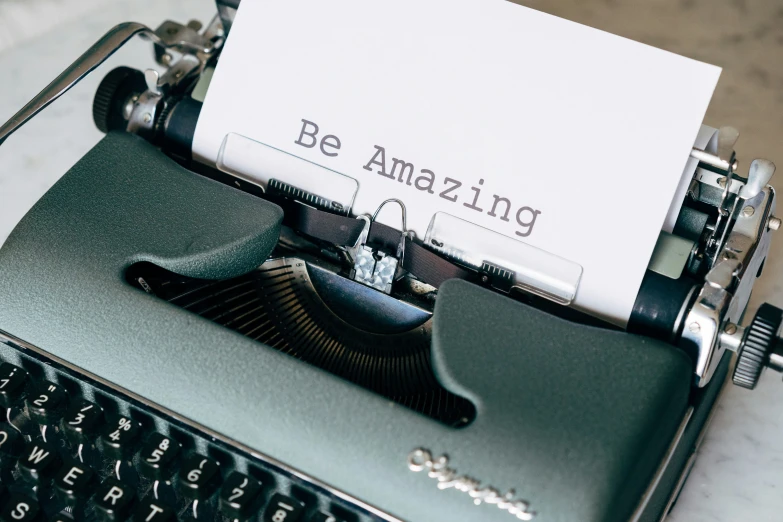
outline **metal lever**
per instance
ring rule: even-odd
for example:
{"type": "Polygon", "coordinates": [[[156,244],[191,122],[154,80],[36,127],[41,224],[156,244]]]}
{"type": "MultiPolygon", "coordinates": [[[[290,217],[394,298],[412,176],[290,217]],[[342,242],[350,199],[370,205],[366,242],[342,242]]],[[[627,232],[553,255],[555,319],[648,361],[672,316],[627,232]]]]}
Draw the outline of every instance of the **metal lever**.
{"type": "Polygon", "coordinates": [[[402,215],[402,230],[400,242],[397,249],[396,256],[400,266],[404,263],[405,245],[406,238],[413,238],[413,232],[407,230],[407,210],[405,205],[401,200],[394,198],[383,201],[373,214],[372,219],[373,223],[382,209],[387,203],[396,203],[401,207],[402,215]]]}
{"type": "Polygon", "coordinates": [[[742,199],[751,199],[760,193],[767,185],[774,174],[776,169],[775,165],[772,161],[764,159],[754,159],[750,166],[747,183],[742,188],[739,195],[742,199]]]}
{"type": "MultiPolygon", "coordinates": [[[[721,217],[732,216],[737,204],[737,200],[735,197],[734,208],[729,212],[724,208],[730,193],[730,190],[736,168],[735,154],[734,149],[740,133],[733,127],[721,127],[718,132],[718,157],[730,166],[727,170],[726,175],[726,181],[720,204],[718,205],[719,215],[718,222],[715,226],[716,232],[720,223],[721,217]]],[[[724,241],[722,236],[721,243],[724,241]]]]}
{"type": "Polygon", "coordinates": [[[160,86],[161,86],[160,79],[160,75],[157,70],[152,69],[148,69],[144,71],[144,76],[147,87],[150,92],[156,95],[161,95],[160,86]]]}
{"type": "Polygon", "coordinates": [[[141,34],[147,37],[156,44],[166,47],[162,40],[148,27],[142,24],[134,22],[127,22],[115,26],[75,61],[19,111],[0,127],[0,146],[14,132],[42,110],[61,96],[88,74],[99,66],[135,35],[141,34]]]}
{"type": "Polygon", "coordinates": [[[718,138],[718,157],[725,162],[730,163],[733,156],[736,143],[739,137],[739,133],[735,128],[724,126],[719,129],[718,138]]]}
{"type": "Polygon", "coordinates": [[[695,148],[691,150],[690,157],[696,159],[701,162],[725,171],[736,171],[738,167],[734,154],[734,147],[739,137],[739,133],[734,127],[721,127],[718,133],[718,148],[717,155],[695,148]]]}
{"type": "Polygon", "coordinates": [[[727,165],[726,174],[726,180],[720,202],[717,206],[718,210],[718,216],[711,235],[707,242],[707,249],[711,262],[711,266],[715,265],[718,253],[722,249],[729,227],[729,222],[736,210],[740,197],[735,197],[731,208],[727,208],[728,201],[735,171],[737,164],[734,149],[740,133],[733,127],[721,127],[718,132],[718,158],[721,163],[727,165]]]}

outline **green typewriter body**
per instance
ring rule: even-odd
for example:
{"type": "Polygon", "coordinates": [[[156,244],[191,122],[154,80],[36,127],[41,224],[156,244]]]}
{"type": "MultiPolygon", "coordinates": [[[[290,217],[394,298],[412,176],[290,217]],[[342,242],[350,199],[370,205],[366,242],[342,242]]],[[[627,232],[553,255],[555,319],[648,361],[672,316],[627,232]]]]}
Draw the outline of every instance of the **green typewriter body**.
{"type": "Polygon", "coordinates": [[[389,294],[359,283],[340,257],[351,249],[317,236],[324,224],[356,219],[315,205],[293,190],[262,192],[242,181],[193,163],[188,147],[200,106],[193,94],[205,70],[216,61],[237,2],[218,2],[220,15],[205,29],[165,22],[156,32],[134,23],[118,26],[1,129],[0,142],[136,33],[152,39],[158,61],[174,73],[153,79],[126,68],[110,73],[96,97],[96,123],[108,135],[39,200],[0,249],[0,489],[0,521],[93,520],[149,522],[248,520],[269,522],[470,521],[659,521],[667,514],[684,482],[720,391],[727,379],[752,388],[764,366],[781,369],[778,342],[781,312],[766,304],[744,329],[741,317],[777,226],[770,167],[756,162],[745,179],[736,175],[731,129],[721,129],[717,151],[697,151],[704,174],[693,184],[676,231],[694,241],[694,254],[679,279],[647,274],[628,331],[607,326],[506,287],[496,274],[454,264],[398,230],[376,226],[366,243],[392,257],[400,240],[412,257],[398,260],[408,273],[389,294]],[[752,217],[740,213],[750,203],[758,209],[752,217]],[[731,370],[732,351],[739,353],[736,368],[731,370]]]}

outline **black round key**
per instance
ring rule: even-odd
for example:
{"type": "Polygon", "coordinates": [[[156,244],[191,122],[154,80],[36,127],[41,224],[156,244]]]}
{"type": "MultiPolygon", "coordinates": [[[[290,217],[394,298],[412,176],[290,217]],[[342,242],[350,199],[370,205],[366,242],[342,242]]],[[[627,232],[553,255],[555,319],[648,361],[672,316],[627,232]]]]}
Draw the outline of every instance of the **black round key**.
{"type": "Polygon", "coordinates": [[[17,462],[18,469],[23,479],[36,485],[42,485],[48,482],[53,476],[59,467],[60,459],[56,450],[49,444],[38,441],[32,441],[27,444],[17,462]]]}
{"type": "Polygon", "coordinates": [[[258,507],[262,485],[260,481],[241,473],[235,471],[231,473],[223,485],[219,497],[220,510],[230,519],[246,520],[252,516],[258,507]]]}
{"type": "Polygon", "coordinates": [[[101,431],[100,437],[103,447],[104,452],[107,457],[119,460],[124,458],[132,452],[134,448],[140,433],[140,428],[138,424],[128,417],[122,416],[112,416],[101,431]]]}
{"type": "Polygon", "coordinates": [[[16,457],[20,455],[24,445],[24,441],[21,434],[13,427],[6,423],[0,423],[0,456],[16,457]]]}
{"type": "Polygon", "coordinates": [[[38,518],[39,510],[39,506],[37,502],[31,498],[17,493],[11,494],[8,500],[0,511],[0,521],[5,522],[32,522],[38,518]]]}
{"type": "Polygon", "coordinates": [[[97,428],[103,417],[103,411],[101,407],[86,400],[82,399],[72,403],[61,422],[61,426],[69,441],[73,444],[84,444],[90,442],[97,428]]]}
{"type": "Polygon", "coordinates": [[[301,520],[305,507],[303,503],[291,497],[280,494],[275,494],[272,497],[264,513],[263,522],[296,522],[301,520]]]}
{"type": "Polygon", "coordinates": [[[200,500],[208,498],[213,494],[219,485],[221,477],[218,463],[212,459],[198,454],[193,453],[187,456],[180,467],[178,479],[179,490],[186,496],[193,499],[200,500]]]}
{"type": "Polygon", "coordinates": [[[180,450],[181,446],[177,441],[156,432],[148,437],[139,454],[139,464],[140,472],[152,480],[164,480],[170,477],[173,472],[173,465],[180,450]]]}
{"type": "Polygon", "coordinates": [[[120,522],[126,520],[130,515],[135,499],[135,489],[119,481],[112,479],[107,479],[104,483],[99,486],[93,497],[93,503],[99,518],[107,522],[120,522]]]}
{"type": "Polygon", "coordinates": [[[140,502],[135,511],[134,522],[176,522],[175,514],[173,510],[165,504],[155,499],[146,498],[140,502]]]}
{"type": "Polygon", "coordinates": [[[75,460],[67,460],[60,468],[53,481],[55,491],[59,498],[68,506],[77,506],[85,502],[90,495],[94,477],[94,472],[87,466],[75,460]]]}
{"type": "Polygon", "coordinates": [[[8,408],[20,401],[24,397],[25,391],[25,383],[27,379],[27,372],[21,368],[7,363],[2,363],[0,366],[0,407],[8,408]]]}
{"type": "Polygon", "coordinates": [[[32,387],[25,400],[25,404],[29,414],[32,419],[39,424],[44,425],[51,425],[57,423],[65,410],[67,399],[67,395],[64,389],[60,385],[47,381],[41,381],[32,387]]]}

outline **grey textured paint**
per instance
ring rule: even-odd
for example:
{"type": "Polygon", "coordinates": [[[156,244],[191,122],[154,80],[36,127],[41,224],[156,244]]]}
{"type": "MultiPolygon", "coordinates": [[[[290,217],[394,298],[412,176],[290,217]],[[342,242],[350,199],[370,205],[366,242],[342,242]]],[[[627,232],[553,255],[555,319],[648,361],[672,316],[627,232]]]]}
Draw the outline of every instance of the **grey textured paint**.
{"type": "Polygon", "coordinates": [[[416,522],[459,521],[510,522],[514,517],[490,505],[474,506],[468,496],[452,489],[441,492],[426,474],[407,471],[406,457],[415,447],[428,447],[434,454],[448,453],[454,469],[503,490],[511,488],[530,501],[538,522],[620,520],[629,517],[685,411],[690,383],[690,363],[678,349],[646,338],[572,324],[462,281],[449,281],[442,287],[435,313],[432,356],[437,374],[446,387],[475,401],[478,413],[474,424],[454,430],[128,286],[122,272],[133,261],[148,260],[183,274],[200,277],[230,277],[259,265],[274,245],[281,217],[278,207],[185,171],[139,139],[115,133],[105,139],[48,192],[18,226],[0,253],[0,328],[91,372],[320,479],[398,517],[416,522]]]}

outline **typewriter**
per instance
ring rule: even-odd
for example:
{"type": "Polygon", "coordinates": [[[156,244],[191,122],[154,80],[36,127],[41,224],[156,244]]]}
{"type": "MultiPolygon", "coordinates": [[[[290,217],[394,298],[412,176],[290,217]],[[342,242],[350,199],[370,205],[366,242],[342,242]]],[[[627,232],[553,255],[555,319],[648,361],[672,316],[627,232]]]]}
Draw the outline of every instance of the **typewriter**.
{"type": "Polygon", "coordinates": [[[783,372],[782,311],[765,303],[753,318],[742,318],[755,280],[760,276],[776,229],[773,163],[757,158],[741,176],[735,150],[738,132],[722,127],[710,147],[690,153],[699,162],[671,238],[660,242],[639,294],[626,331],[570,310],[502,266],[458,256],[437,241],[425,241],[367,216],[352,216],[336,203],[278,178],[261,187],[236,174],[194,162],[190,148],[204,95],[240,0],[217,0],[217,16],[208,24],[165,22],[155,30],[130,22],[113,28],[0,129],[0,143],[54,101],[135,35],[149,40],[158,68],[141,71],[121,66],[107,74],[94,98],[93,117],[106,137],[52,187],[18,225],[0,253],[0,521],[171,521],[351,522],[388,521],[659,521],[666,517],[684,483],[724,382],[752,389],[765,367],[783,372]]]}

